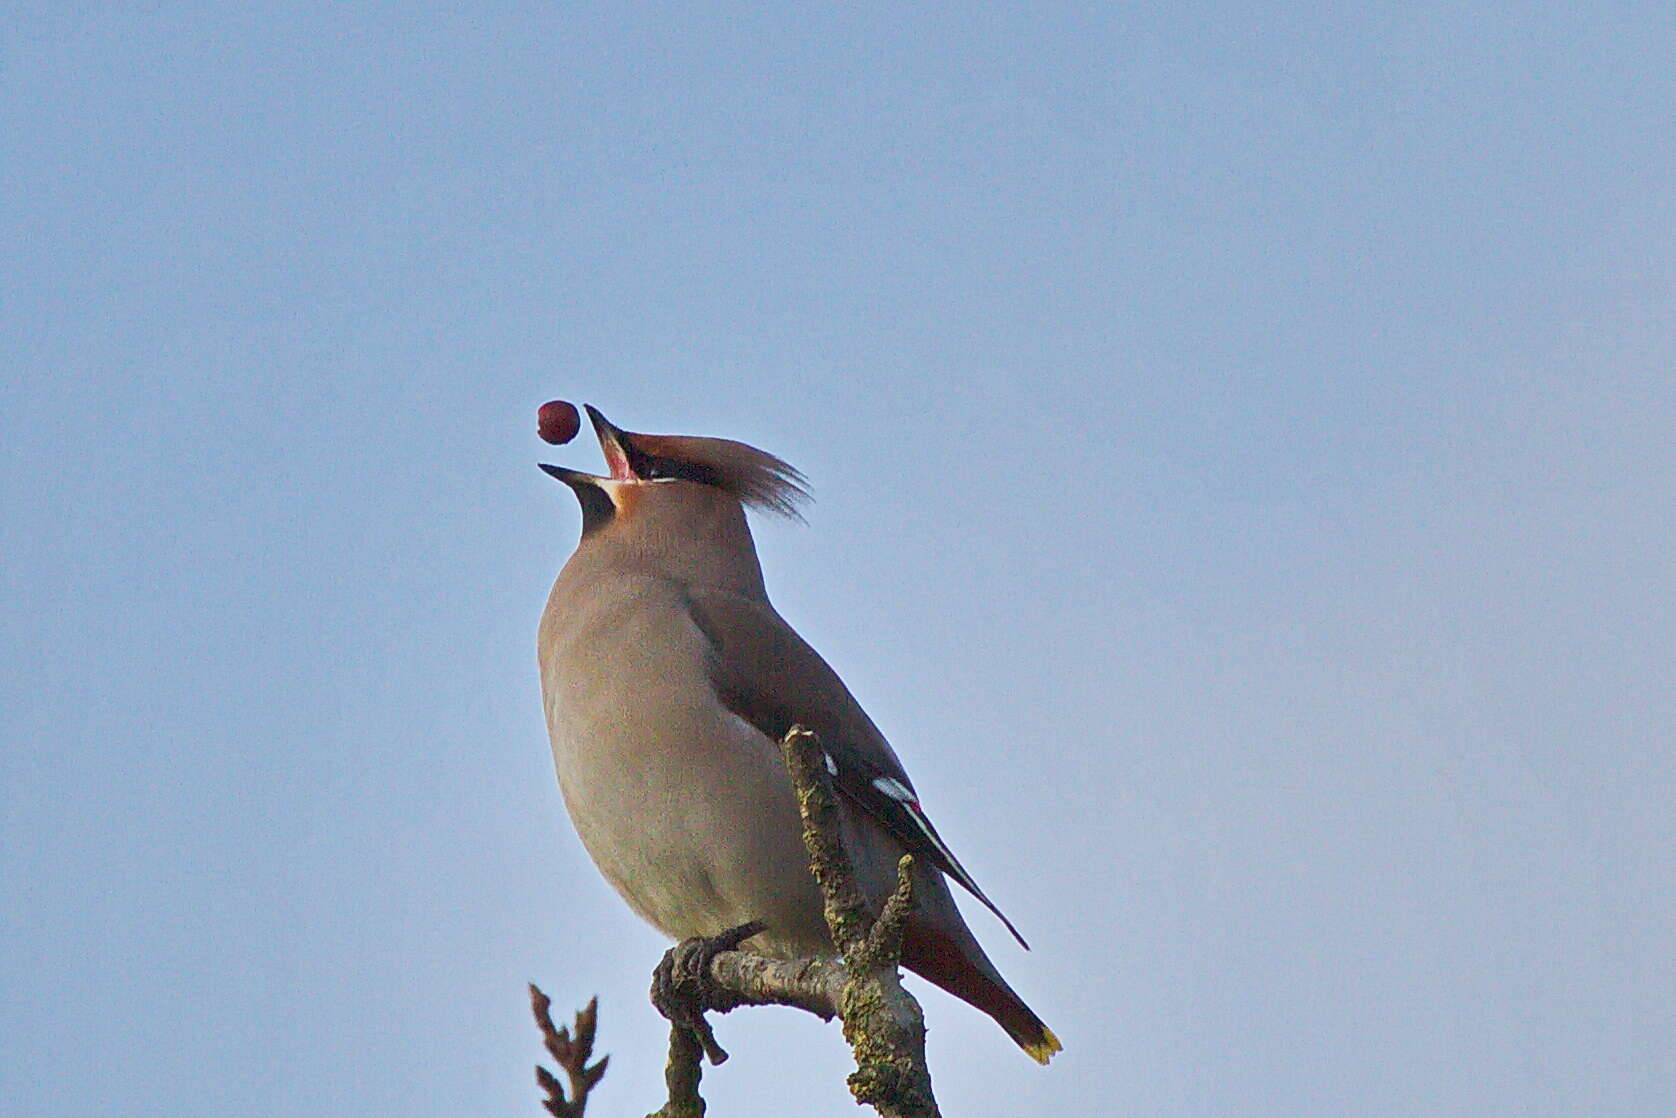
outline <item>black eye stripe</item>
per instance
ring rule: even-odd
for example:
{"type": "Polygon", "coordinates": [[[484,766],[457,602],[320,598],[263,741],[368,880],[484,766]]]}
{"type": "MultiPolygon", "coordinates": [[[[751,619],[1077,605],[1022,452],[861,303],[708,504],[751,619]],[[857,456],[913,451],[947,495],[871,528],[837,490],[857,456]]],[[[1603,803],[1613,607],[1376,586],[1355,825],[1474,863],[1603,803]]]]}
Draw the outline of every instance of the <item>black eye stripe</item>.
{"type": "Polygon", "coordinates": [[[645,453],[630,445],[625,445],[630,466],[635,476],[645,479],[674,478],[690,481],[700,484],[715,486],[719,484],[719,479],[714,470],[708,466],[645,453]]]}
{"type": "Polygon", "coordinates": [[[659,459],[658,463],[665,471],[664,476],[677,477],[700,484],[715,486],[719,480],[713,469],[708,466],[668,459],[659,459]]]}

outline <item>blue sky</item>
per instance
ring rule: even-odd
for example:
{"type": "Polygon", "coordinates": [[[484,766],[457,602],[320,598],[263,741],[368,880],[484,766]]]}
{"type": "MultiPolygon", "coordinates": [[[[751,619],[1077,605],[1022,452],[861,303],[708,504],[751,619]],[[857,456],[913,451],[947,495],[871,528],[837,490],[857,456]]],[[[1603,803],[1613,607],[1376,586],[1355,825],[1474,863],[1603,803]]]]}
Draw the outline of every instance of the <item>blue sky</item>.
{"type": "MultiPolygon", "coordinates": [[[[946,838],[1036,946],[1026,955],[979,909],[969,915],[1001,967],[1068,1046],[1044,1072],[969,1008],[926,991],[933,1070],[948,1114],[1651,1114],[1676,1110],[1676,842],[1671,653],[1676,626],[1676,71],[1676,19],[1639,5],[1076,6],[698,7],[483,5],[24,5],[0,39],[0,872],[0,1087],[15,1115],[539,1114],[523,982],[537,980],[564,1007],[602,996],[603,1113],[645,1113],[659,1100],[663,1029],[643,993],[663,944],[599,880],[564,820],[542,726],[532,643],[538,610],[580,526],[573,500],[534,463],[598,464],[597,450],[540,444],[533,410],[548,397],[592,402],[627,428],[741,437],[799,464],[817,495],[806,526],[758,523],[771,594],[891,735],[946,838]]],[[[773,1009],[721,1021],[734,1061],[706,1079],[713,1114],[851,1113],[837,1029],[773,1009]]]]}

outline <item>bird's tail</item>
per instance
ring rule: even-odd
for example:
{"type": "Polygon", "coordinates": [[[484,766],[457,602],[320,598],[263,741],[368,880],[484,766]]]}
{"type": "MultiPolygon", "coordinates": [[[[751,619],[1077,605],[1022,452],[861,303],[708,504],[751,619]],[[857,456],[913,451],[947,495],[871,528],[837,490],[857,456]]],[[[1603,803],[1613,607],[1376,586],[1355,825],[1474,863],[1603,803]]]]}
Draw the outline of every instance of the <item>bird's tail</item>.
{"type": "Polygon", "coordinates": [[[937,929],[912,921],[904,935],[902,962],[907,968],[991,1016],[1024,1051],[1039,1063],[1045,1064],[1063,1047],[1057,1037],[1005,982],[982,955],[979,948],[976,960],[961,940],[937,929]]]}

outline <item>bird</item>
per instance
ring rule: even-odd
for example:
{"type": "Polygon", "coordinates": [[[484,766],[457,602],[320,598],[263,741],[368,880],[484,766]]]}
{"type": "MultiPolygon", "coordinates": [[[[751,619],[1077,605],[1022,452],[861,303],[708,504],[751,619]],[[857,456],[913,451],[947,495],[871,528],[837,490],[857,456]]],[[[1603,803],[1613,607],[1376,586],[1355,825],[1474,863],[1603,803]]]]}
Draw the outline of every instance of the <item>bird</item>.
{"type": "Polygon", "coordinates": [[[538,657],[546,718],[562,798],[585,849],[603,876],[637,914],[674,940],[712,936],[754,921],[766,926],[743,946],[777,959],[835,953],[801,836],[799,815],[778,742],[796,724],[815,731],[838,794],[842,837],[859,883],[876,911],[890,892],[902,854],[914,854],[914,905],[906,924],[901,961],[906,968],[987,1014],[1031,1057],[1044,1065],[1063,1045],[992,964],[952,899],[951,878],[997,916],[1020,943],[1029,946],[947,847],[930,821],[896,752],[832,668],[770,604],[745,509],[797,518],[808,489],[800,472],[776,456],[729,438],[627,432],[585,404],[608,468],[607,477],[542,463],[541,469],[573,490],[582,514],[581,539],[552,586],[538,629],[538,657]]]}

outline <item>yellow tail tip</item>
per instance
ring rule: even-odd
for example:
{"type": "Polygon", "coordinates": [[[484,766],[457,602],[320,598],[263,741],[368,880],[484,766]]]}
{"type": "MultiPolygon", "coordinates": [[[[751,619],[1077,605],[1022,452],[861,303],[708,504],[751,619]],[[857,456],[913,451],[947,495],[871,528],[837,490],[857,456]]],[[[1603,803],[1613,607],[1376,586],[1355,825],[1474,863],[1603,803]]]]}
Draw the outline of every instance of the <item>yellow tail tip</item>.
{"type": "Polygon", "coordinates": [[[1051,1030],[1043,1026],[1042,1031],[1042,1039],[1036,1042],[1023,1045],[1025,1052],[1039,1064],[1047,1065],[1054,1054],[1063,1050],[1063,1045],[1051,1030]]]}

